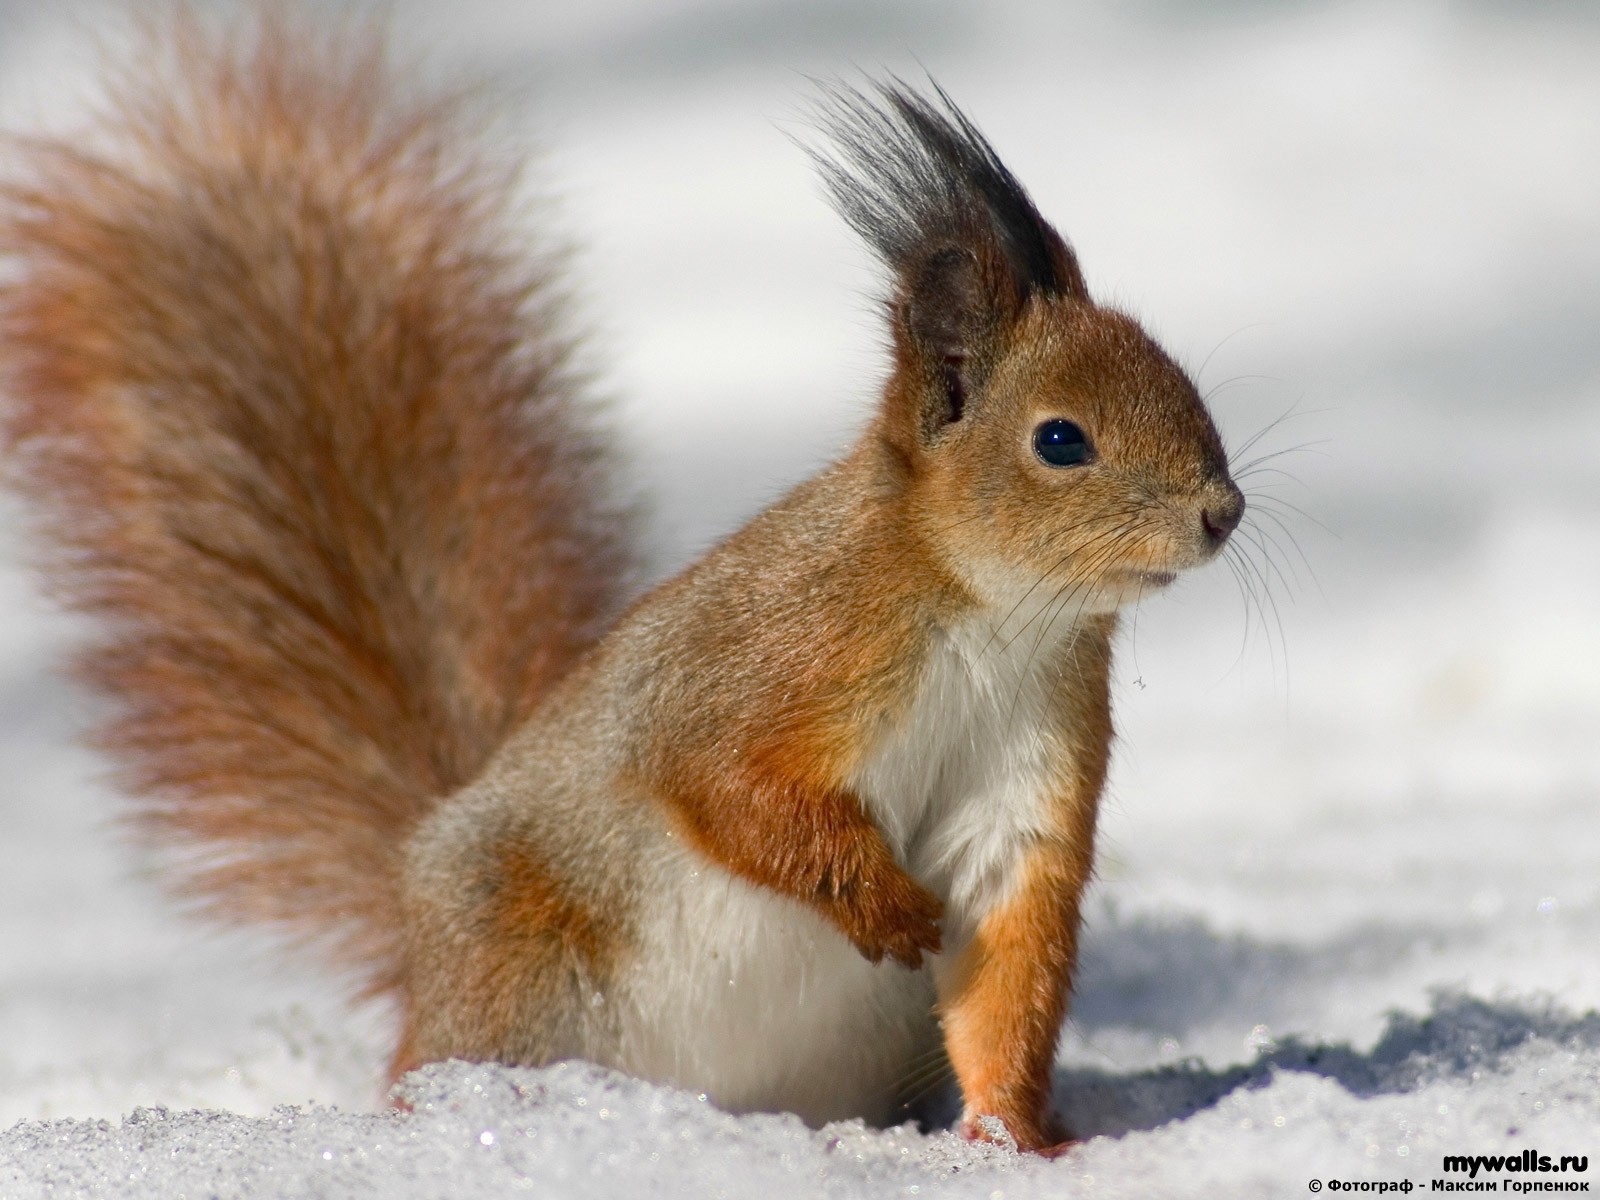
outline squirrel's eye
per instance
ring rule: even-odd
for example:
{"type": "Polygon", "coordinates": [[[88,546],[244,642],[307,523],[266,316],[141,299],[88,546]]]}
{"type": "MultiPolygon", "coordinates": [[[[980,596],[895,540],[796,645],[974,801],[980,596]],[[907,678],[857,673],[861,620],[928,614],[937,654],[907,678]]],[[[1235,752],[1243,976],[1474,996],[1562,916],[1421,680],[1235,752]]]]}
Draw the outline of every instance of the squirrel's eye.
{"type": "Polygon", "coordinates": [[[1093,454],[1092,448],[1083,430],[1073,422],[1061,419],[1052,419],[1039,424],[1034,433],[1033,444],[1038,457],[1047,464],[1054,467],[1066,467],[1080,465],[1089,461],[1093,454]]]}

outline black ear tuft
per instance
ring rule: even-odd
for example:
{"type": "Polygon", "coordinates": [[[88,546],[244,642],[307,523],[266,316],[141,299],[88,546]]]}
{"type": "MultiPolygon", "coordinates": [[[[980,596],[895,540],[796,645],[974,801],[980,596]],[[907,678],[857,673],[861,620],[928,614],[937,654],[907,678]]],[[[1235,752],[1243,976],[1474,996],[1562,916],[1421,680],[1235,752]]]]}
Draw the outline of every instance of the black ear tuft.
{"type": "Polygon", "coordinates": [[[1036,210],[1030,198],[984,137],[936,83],[932,100],[897,80],[874,85],[875,98],[845,84],[821,82],[816,123],[829,138],[834,150],[807,146],[840,213],[896,274],[903,278],[917,270],[921,257],[943,246],[1000,250],[1022,300],[1034,292],[1088,299],[1073,251],[1036,210]]]}

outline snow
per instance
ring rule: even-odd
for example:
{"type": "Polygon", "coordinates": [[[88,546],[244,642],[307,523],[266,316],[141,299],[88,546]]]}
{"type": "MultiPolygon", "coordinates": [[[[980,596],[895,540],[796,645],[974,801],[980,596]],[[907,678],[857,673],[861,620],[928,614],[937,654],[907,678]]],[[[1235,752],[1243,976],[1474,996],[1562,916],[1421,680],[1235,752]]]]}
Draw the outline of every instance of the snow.
{"type": "Polygon", "coordinates": [[[174,1196],[429,1196],[465,1193],[612,1197],[617,1195],[1030,1197],[1075,1194],[1121,1196],[1184,1194],[1283,1195],[1285,1182],[1321,1178],[1404,1181],[1469,1140],[1473,1154],[1585,1148],[1600,1125],[1594,1059],[1600,1048],[1600,1016],[1575,1019],[1548,1010],[1441,995],[1426,1018],[1394,1015],[1371,1050],[1290,1039],[1241,1064],[1217,1069],[1195,1059],[1134,1073],[1069,1067],[1057,1077],[1064,1110],[1080,1130],[1099,1134],[1064,1161],[1051,1163],[907,1126],[878,1132],[851,1121],[812,1131],[792,1115],[728,1116],[697,1097],[574,1062],[536,1070],[452,1063],[431,1065],[405,1081],[406,1112],[346,1113],[318,1106],[281,1106],[255,1117],[220,1111],[137,1107],[118,1122],[62,1119],[19,1123],[1,1142],[0,1187],[8,1198],[57,1195],[174,1196]]]}
{"type": "MultiPolygon", "coordinates": [[[[397,3],[397,23],[438,62],[482,70],[498,82],[519,140],[545,147],[620,434],[654,507],[654,540],[663,571],[748,515],[844,442],[869,405],[879,360],[867,267],[784,136],[805,95],[800,72],[925,63],[973,114],[1081,253],[1092,288],[1137,311],[1197,373],[1233,446],[1283,416],[1249,455],[1290,450],[1254,479],[1258,537],[1246,590],[1219,568],[1143,605],[1121,648],[1118,744],[1075,1004],[1057,1064],[1056,1098],[1084,1144],[1059,1162],[1028,1160],[913,1129],[807,1128],[785,1115],[728,1117],[693,1096],[569,1064],[536,1071],[442,1064],[406,1081],[411,1112],[388,1110],[378,1089],[389,1014],[346,1007],[335,981],[245,935],[217,933],[180,915],[115,828],[116,799],[75,739],[91,713],[57,670],[75,629],[33,591],[10,508],[0,516],[0,1197],[585,1195],[1276,1196],[1308,1194],[1308,1182],[1444,1180],[1443,1154],[1600,1153],[1600,621],[1600,320],[1600,21],[1583,5],[1455,6],[1424,0],[1322,4],[784,4],[737,0],[515,7],[478,0],[449,7],[397,3]]],[[[0,114],[10,126],[63,121],[88,91],[86,41],[102,10],[0,2],[0,114]]]]}

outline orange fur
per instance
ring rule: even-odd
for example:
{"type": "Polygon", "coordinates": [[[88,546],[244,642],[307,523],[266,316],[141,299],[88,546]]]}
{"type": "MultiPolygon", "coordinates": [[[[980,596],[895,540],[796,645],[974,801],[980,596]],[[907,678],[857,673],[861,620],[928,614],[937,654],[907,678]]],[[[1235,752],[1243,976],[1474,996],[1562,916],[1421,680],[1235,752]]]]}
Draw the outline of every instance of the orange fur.
{"type": "MultiPolygon", "coordinates": [[[[897,528],[877,529],[862,521],[850,543],[851,553],[826,567],[799,606],[745,617],[731,601],[722,621],[701,631],[694,653],[750,667],[739,679],[686,679],[695,692],[672,698],[683,717],[664,726],[644,779],[671,808],[680,829],[705,855],[741,876],[816,907],[874,962],[886,955],[910,967],[940,946],[938,900],[905,873],[845,782],[877,725],[904,705],[919,602],[931,592],[929,566],[916,560],[897,528]]],[[[779,590],[785,555],[770,517],[735,536],[710,562],[756,555],[751,565],[772,579],[736,579],[732,590],[779,590]]],[[[713,587],[711,571],[701,567],[668,588],[713,587]]],[[[856,475],[872,469],[865,461],[843,468],[856,475]]],[[[796,561],[811,568],[813,556],[800,550],[796,561]]],[[[834,493],[857,483],[834,479],[834,493]]]]}
{"type": "Polygon", "coordinates": [[[810,904],[830,920],[874,963],[886,956],[908,967],[920,966],[924,952],[936,952],[942,947],[938,921],[944,906],[900,866],[856,797],[841,789],[807,789],[782,781],[759,783],[738,774],[726,774],[711,791],[674,793],[671,798],[689,842],[711,859],[749,881],[810,904]]]}
{"type": "Polygon", "coordinates": [[[840,208],[889,266],[893,373],[858,445],[601,632],[622,591],[629,551],[578,393],[548,250],[520,245],[508,210],[512,181],[487,166],[458,107],[410,100],[370,39],[314,44],[269,15],[232,45],[183,20],[127,74],[107,117],[84,138],[26,143],[0,190],[0,352],[11,473],[56,545],[50,575],[72,604],[104,619],[80,671],[117,709],[103,732],[151,837],[195,851],[194,885],[226,917],[264,918],[332,947],[372,991],[395,991],[404,1017],[394,1071],[447,1055],[535,1063],[576,1055],[823,1117],[887,1111],[893,1060],[842,1072],[793,1045],[722,1045],[701,1012],[877,1037],[899,1055],[932,1037],[928,981],[868,968],[809,915],[699,869],[709,864],[822,913],[866,958],[917,967],[957,929],[937,1008],[969,1118],[997,1115],[1025,1150],[1051,1148],[1050,1065],[1068,994],[1110,740],[1109,659],[1117,606],[1214,557],[1243,512],[1218,436],[1189,379],[1133,320],[1092,302],[1074,255],[962,115],[903,89],[829,92],[842,160],[818,159],[840,208]],[[1038,596],[1032,658],[1011,678],[969,642],[1038,596]],[[994,730],[996,688],[1039,685],[1040,728],[994,730]],[[1062,423],[1078,427],[1086,457],[1052,465],[1035,436],[1062,423]],[[969,854],[975,883],[938,856],[969,854]],[[777,994],[791,977],[808,980],[804,1000],[777,994]]]}
{"type": "Polygon", "coordinates": [[[509,216],[512,181],[477,151],[479,137],[459,105],[411,101],[370,37],[315,42],[267,15],[249,38],[225,45],[190,20],[147,45],[96,126],[70,139],[22,142],[0,190],[0,344],[11,480],[34,500],[55,549],[46,565],[68,603],[103,618],[100,637],[79,655],[80,675],[117,705],[99,740],[117,757],[146,833],[200,848],[191,885],[226,917],[271,919],[298,936],[333,939],[336,956],[376,991],[395,987],[402,975],[396,918],[397,851],[406,831],[440,798],[470,779],[597,632],[618,598],[625,557],[595,445],[583,428],[547,249],[526,260],[509,216]]]}

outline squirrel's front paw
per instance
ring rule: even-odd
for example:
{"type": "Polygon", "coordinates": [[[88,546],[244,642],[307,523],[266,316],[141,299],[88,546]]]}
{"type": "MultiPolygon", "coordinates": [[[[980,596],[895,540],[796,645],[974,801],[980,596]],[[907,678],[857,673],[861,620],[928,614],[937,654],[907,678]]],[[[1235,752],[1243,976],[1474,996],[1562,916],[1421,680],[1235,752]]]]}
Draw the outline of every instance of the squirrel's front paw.
{"type": "Polygon", "coordinates": [[[942,936],[938,922],[943,914],[943,903],[932,893],[898,868],[864,879],[840,897],[842,929],[868,961],[876,963],[887,957],[907,968],[920,968],[925,953],[938,953],[942,947],[942,936]]]}

